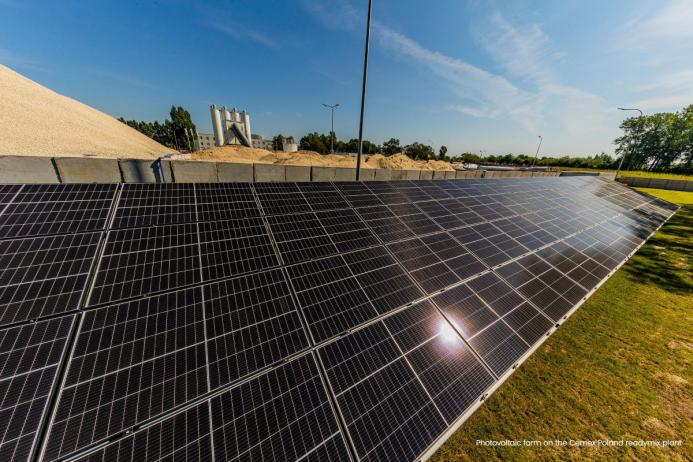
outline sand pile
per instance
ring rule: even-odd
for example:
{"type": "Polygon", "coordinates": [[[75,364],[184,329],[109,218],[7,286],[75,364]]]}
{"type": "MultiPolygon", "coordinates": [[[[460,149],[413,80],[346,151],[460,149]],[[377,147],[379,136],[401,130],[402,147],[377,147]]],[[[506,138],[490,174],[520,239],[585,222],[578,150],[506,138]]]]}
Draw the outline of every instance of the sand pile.
{"type": "MultiPolygon", "coordinates": [[[[354,157],[343,155],[322,155],[313,151],[299,151],[295,153],[274,152],[261,149],[227,145],[229,146],[215,147],[192,155],[192,160],[203,160],[244,163],[261,163],[290,165],[321,166],[349,168],[355,168],[356,163],[354,157]]],[[[365,157],[361,161],[361,168],[403,169],[426,170],[454,170],[451,164],[443,161],[415,161],[400,153],[387,157],[379,154],[365,157]]]]}
{"type": "Polygon", "coordinates": [[[420,161],[414,160],[402,153],[398,153],[391,156],[385,156],[378,154],[368,157],[367,164],[372,168],[396,169],[438,170],[455,170],[450,163],[443,161],[420,161]]]}
{"type": "Polygon", "coordinates": [[[175,151],[158,143],[106,114],[77,101],[54,92],[0,64],[0,155],[91,156],[127,158],[157,158],[163,154],[175,151]]]}

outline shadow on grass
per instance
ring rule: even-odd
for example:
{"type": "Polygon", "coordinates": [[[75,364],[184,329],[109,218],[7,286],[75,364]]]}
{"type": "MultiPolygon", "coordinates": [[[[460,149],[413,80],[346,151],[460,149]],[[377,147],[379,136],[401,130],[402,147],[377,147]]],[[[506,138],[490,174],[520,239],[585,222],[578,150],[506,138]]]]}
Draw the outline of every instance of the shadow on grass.
{"type": "Polygon", "coordinates": [[[632,280],[648,284],[655,284],[669,291],[676,293],[693,293],[693,285],[689,276],[690,271],[693,266],[693,216],[693,205],[682,206],[679,210],[659,232],[646,244],[637,253],[623,269],[632,280]],[[683,265],[677,266],[677,260],[683,260],[683,265]]]}

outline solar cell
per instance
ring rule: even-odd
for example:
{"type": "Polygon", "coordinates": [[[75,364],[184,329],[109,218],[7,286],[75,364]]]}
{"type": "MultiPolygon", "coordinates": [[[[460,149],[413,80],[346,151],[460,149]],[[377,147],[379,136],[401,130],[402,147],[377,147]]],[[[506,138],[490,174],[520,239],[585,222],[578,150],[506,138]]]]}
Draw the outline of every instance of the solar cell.
{"type": "Polygon", "coordinates": [[[193,288],[85,312],[68,368],[64,385],[60,391],[43,458],[47,460],[59,459],[126,430],[145,420],[158,416],[199,396],[208,391],[204,317],[201,288],[193,288]]]}
{"type": "Polygon", "coordinates": [[[209,424],[209,405],[207,401],[199,405],[159,422],[130,434],[99,449],[76,459],[81,462],[118,462],[141,461],[145,462],[164,461],[197,461],[212,460],[212,447],[209,424]]]}
{"type": "Polygon", "coordinates": [[[301,191],[295,183],[256,183],[254,186],[263,210],[266,215],[285,215],[310,211],[311,207],[303,195],[301,191]]]}
{"type": "Polygon", "coordinates": [[[198,233],[196,224],[177,224],[162,226],[114,230],[108,233],[105,246],[95,278],[88,305],[101,304],[173,289],[200,282],[200,267],[198,233]]]}
{"type": "Polygon", "coordinates": [[[263,220],[258,217],[231,220],[208,222],[202,222],[198,223],[201,265],[204,280],[208,281],[258,271],[280,265],[263,220]]]}
{"type": "Polygon", "coordinates": [[[282,256],[284,263],[289,264],[300,262],[338,253],[338,250],[315,214],[307,213],[266,217],[268,221],[274,239],[282,256]]]}
{"type": "Polygon", "coordinates": [[[117,185],[81,185],[62,184],[58,185],[27,185],[13,195],[0,191],[0,195],[8,200],[5,206],[0,205],[0,238],[27,237],[43,235],[62,234],[84,231],[100,230],[104,229],[117,189],[117,185]]]}
{"type": "Polygon", "coordinates": [[[337,404],[344,419],[359,460],[415,460],[447,426],[443,417],[404,358],[383,324],[376,323],[326,345],[318,350],[336,398],[337,404]]]}
{"type": "Polygon", "coordinates": [[[74,314],[0,330],[0,461],[24,461],[29,459],[33,451],[38,430],[50,410],[46,407],[56,379],[58,366],[65,352],[68,336],[75,318],[74,314]]]}
{"type": "Polygon", "coordinates": [[[203,287],[204,292],[210,378],[210,382],[212,389],[228,384],[279,361],[308,347],[308,339],[302,326],[298,312],[292,300],[289,287],[281,269],[264,272],[211,284],[203,287]]]}
{"type": "Polygon", "coordinates": [[[217,184],[195,184],[195,195],[197,215],[197,220],[201,222],[215,221],[219,220],[252,219],[260,216],[260,211],[252,188],[250,184],[240,183],[221,183],[217,184]]]}
{"type": "Polygon", "coordinates": [[[50,315],[62,313],[79,308],[88,278],[97,250],[101,233],[86,233],[24,239],[0,240],[0,325],[35,319],[50,315]]]}
{"type": "Polygon", "coordinates": [[[187,183],[167,183],[163,184],[123,184],[121,193],[116,210],[112,228],[140,227],[194,222],[196,218],[195,199],[195,185],[187,183]]]}
{"type": "Polygon", "coordinates": [[[350,456],[313,356],[309,353],[271,370],[252,380],[241,384],[211,400],[214,455],[216,461],[257,460],[271,460],[350,461],[350,456]]]}

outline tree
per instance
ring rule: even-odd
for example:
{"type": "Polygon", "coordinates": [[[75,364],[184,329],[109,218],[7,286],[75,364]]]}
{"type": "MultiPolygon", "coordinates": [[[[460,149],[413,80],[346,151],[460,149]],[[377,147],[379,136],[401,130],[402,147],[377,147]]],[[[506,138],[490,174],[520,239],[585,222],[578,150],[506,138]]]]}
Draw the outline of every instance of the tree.
{"type": "Polygon", "coordinates": [[[444,145],[442,145],[439,150],[439,158],[440,160],[444,160],[448,151],[448,148],[444,145]]]}
{"type": "Polygon", "coordinates": [[[170,112],[170,120],[166,119],[163,123],[157,121],[151,122],[131,120],[126,120],[121,117],[118,120],[135,129],[158,142],[168,147],[190,151],[195,150],[195,140],[197,136],[196,127],[192,121],[190,113],[182,107],[178,107],[172,106],[170,112]]]}
{"type": "Polygon", "coordinates": [[[272,140],[272,142],[273,150],[277,151],[281,151],[284,149],[285,137],[281,134],[277,134],[279,135],[274,136],[272,140]]]}
{"type": "Polygon", "coordinates": [[[404,153],[413,159],[418,160],[427,160],[435,158],[435,152],[431,146],[422,144],[417,142],[411,144],[404,147],[404,153]]]}
{"type": "Polygon", "coordinates": [[[329,141],[325,142],[327,137],[316,132],[314,132],[306,135],[301,138],[300,143],[300,150],[306,150],[315,151],[321,154],[326,154],[329,150],[329,141]]]}
{"type": "Polygon", "coordinates": [[[382,148],[384,155],[389,156],[398,153],[402,152],[402,148],[401,148],[399,139],[392,138],[385,142],[384,141],[382,148]]]}

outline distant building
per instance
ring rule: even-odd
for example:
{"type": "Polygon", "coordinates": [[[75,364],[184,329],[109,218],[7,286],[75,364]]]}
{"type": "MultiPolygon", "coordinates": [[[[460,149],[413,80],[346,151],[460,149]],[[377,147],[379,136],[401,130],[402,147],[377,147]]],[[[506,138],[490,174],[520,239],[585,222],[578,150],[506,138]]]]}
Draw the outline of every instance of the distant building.
{"type": "Polygon", "coordinates": [[[209,149],[215,146],[215,138],[213,134],[201,133],[198,132],[197,137],[195,140],[195,150],[198,151],[202,150],[209,149]]]}
{"type": "Polygon", "coordinates": [[[272,140],[265,139],[262,135],[256,134],[252,134],[251,137],[252,147],[261,149],[272,150],[274,148],[272,140]]]}
{"type": "Polygon", "coordinates": [[[250,116],[246,111],[239,112],[235,107],[230,111],[224,106],[218,109],[215,105],[211,105],[210,110],[214,135],[214,141],[216,146],[229,145],[243,145],[248,147],[252,147],[252,136],[250,122],[250,116]]]}

